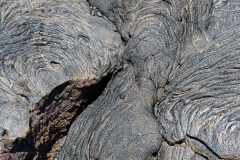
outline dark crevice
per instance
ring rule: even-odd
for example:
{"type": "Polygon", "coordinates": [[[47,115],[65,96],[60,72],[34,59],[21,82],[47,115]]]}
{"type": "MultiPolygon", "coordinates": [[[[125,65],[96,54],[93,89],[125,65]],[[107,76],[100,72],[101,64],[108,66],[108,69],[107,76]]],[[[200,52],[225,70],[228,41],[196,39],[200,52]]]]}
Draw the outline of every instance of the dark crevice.
{"type": "Polygon", "coordinates": [[[19,94],[19,96],[27,100],[29,99],[28,96],[27,96],[23,94],[19,94]]]}
{"type": "Polygon", "coordinates": [[[71,125],[78,115],[80,115],[87,106],[93,102],[100,96],[110,80],[111,80],[112,74],[109,74],[101,80],[74,80],[68,81],[57,87],[52,90],[51,93],[42,98],[37,104],[33,112],[32,110],[30,123],[31,133],[33,138],[35,151],[34,159],[49,159],[53,155],[56,150],[61,144],[61,139],[66,136],[71,125]]]}
{"type": "Polygon", "coordinates": [[[129,33],[128,35],[130,40],[132,38],[132,34],[129,33]]]}
{"type": "Polygon", "coordinates": [[[153,153],[152,154],[153,157],[157,157],[158,153],[158,151],[157,151],[153,153]]]}
{"type": "Polygon", "coordinates": [[[158,156],[158,151],[150,153],[147,157],[147,160],[157,160],[158,156]]]}
{"type": "Polygon", "coordinates": [[[162,1],[168,4],[172,7],[172,4],[168,1],[170,0],[164,0],[162,1]]]}
{"type": "Polygon", "coordinates": [[[193,101],[202,100],[207,99],[215,97],[211,95],[197,95],[193,97],[192,100],[193,101]]]}
{"type": "Polygon", "coordinates": [[[185,143],[185,139],[182,139],[173,143],[178,144],[180,145],[184,143],[185,143]]]}
{"type": "Polygon", "coordinates": [[[54,64],[61,64],[55,61],[52,61],[49,63],[54,64]]]}
{"type": "MultiPolygon", "coordinates": [[[[187,138],[188,136],[189,138],[197,141],[203,145],[214,155],[218,158],[220,159],[224,159],[221,157],[215,152],[203,141],[202,140],[195,137],[191,136],[187,134],[187,138]]],[[[201,156],[202,156],[202,155],[201,154],[201,156]]]]}
{"type": "Polygon", "coordinates": [[[2,138],[3,137],[8,135],[8,131],[5,129],[4,128],[1,134],[2,138]]]}
{"type": "Polygon", "coordinates": [[[128,42],[128,40],[122,36],[119,31],[118,32],[121,36],[121,39],[124,45],[126,46],[128,42]]]}

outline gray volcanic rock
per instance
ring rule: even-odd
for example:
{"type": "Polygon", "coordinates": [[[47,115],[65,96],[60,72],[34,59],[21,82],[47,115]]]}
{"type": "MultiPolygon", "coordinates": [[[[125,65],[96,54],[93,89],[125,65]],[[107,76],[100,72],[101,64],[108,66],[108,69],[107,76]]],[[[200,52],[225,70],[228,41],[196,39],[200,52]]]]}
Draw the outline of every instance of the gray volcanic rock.
{"type": "Polygon", "coordinates": [[[240,159],[240,90],[240,51],[240,21],[239,0],[131,0],[66,0],[60,1],[48,0],[1,0],[0,5],[0,61],[1,65],[0,74],[0,159],[156,159],[240,159]]]}
{"type": "Polygon", "coordinates": [[[120,56],[122,43],[120,36],[116,31],[115,27],[108,21],[102,18],[91,15],[91,10],[85,1],[77,2],[73,1],[59,2],[51,1],[41,2],[19,1],[15,1],[2,1],[0,10],[1,14],[0,43],[0,61],[1,65],[0,72],[0,86],[1,90],[0,95],[0,124],[1,128],[0,147],[0,152],[9,152],[11,148],[7,148],[5,142],[9,145],[14,142],[16,138],[24,138],[30,130],[29,125],[29,112],[35,108],[37,102],[44,96],[48,94],[57,86],[71,80],[80,81],[89,80],[100,81],[103,77],[117,69],[121,62],[120,56]]]}

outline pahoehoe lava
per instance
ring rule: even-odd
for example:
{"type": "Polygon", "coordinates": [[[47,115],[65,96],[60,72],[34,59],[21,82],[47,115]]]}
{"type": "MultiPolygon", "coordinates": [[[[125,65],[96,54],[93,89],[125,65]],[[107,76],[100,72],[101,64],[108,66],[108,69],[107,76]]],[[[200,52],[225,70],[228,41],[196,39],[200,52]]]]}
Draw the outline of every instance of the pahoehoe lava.
{"type": "Polygon", "coordinates": [[[141,160],[195,159],[199,160],[240,159],[240,19],[239,0],[0,0],[0,160],[49,159],[79,159],[122,160],[126,159],[141,160]]]}

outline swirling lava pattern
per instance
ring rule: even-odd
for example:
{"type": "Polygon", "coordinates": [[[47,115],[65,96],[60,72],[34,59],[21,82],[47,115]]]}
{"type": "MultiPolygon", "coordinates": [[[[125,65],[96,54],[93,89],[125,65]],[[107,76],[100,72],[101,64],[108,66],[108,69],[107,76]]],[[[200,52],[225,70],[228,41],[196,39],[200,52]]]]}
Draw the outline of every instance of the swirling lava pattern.
{"type": "Polygon", "coordinates": [[[92,17],[90,7],[85,1],[63,1],[59,2],[53,1],[6,1],[0,2],[0,66],[1,64],[0,73],[0,131],[7,134],[1,134],[0,140],[5,139],[13,139],[17,137],[23,137],[28,132],[29,110],[33,109],[35,103],[43,96],[49,93],[55,87],[69,80],[100,79],[107,74],[114,71],[119,64],[120,55],[122,43],[120,36],[112,24],[108,21],[101,17],[93,16],[92,17]]]}
{"type": "MultiPolygon", "coordinates": [[[[59,110],[53,110],[61,104],[63,111],[68,112],[68,108],[64,106],[64,102],[68,102],[71,109],[71,103],[77,101],[67,98],[81,97],[81,89],[86,88],[85,83],[96,83],[106,75],[113,75],[108,82],[96,100],[89,102],[82,113],[75,119],[66,135],[50,156],[60,159],[203,159],[240,159],[240,123],[239,118],[240,90],[240,55],[239,51],[240,33],[239,0],[107,0],[69,1],[65,0],[60,2],[43,0],[16,0],[11,2],[7,1],[1,2],[0,23],[0,85],[0,133],[1,139],[21,137],[28,131],[28,112],[41,97],[47,94],[55,87],[69,80],[77,85],[82,84],[78,91],[73,84],[59,95],[65,98],[51,101],[50,107],[57,115],[59,110]]],[[[50,123],[52,117],[47,112],[36,112],[36,117],[46,117],[50,123]]],[[[38,123],[35,123],[36,135],[38,132],[38,123]]],[[[40,144],[44,144],[40,135],[40,144]]],[[[60,122],[56,118],[54,124],[60,122]]],[[[43,130],[41,135],[45,135],[45,130],[43,130]]],[[[40,104],[40,108],[47,107],[40,104]]],[[[44,140],[49,140],[46,135],[44,140]]],[[[49,125],[46,130],[53,125],[49,125]]]]}

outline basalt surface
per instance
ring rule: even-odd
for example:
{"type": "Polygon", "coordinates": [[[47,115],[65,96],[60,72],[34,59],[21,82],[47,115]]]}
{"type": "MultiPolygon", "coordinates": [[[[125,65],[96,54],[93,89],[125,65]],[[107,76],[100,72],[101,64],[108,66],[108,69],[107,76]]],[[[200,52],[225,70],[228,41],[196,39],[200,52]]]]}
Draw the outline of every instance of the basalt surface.
{"type": "Polygon", "coordinates": [[[50,0],[1,0],[0,6],[0,160],[35,159],[128,159],[145,160],[192,159],[196,160],[213,159],[240,159],[240,26],[240,0],[87,0],[64,0],[60,1],[50,0]]]}

